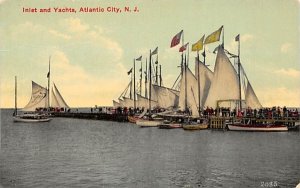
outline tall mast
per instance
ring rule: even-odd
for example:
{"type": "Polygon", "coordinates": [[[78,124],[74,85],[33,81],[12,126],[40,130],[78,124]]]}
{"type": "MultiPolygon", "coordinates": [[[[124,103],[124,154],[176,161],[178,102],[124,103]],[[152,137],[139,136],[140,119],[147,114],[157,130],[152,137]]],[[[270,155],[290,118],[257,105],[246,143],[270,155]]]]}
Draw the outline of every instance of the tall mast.
{"type": "Polygon", "coordinates": [[[240,45],[239,34],[238,36],[238,71],[239,87],[239,106],[241,111],[242,109],[242,99],[241,94],[242,96],[241,91],[241,73],[240,68],[241,70],[240,59],[240,45]]]}
{"type": "Polygon", "coordinates": [[[14,114],[16,117],[17,113],[17,76],[15,76],[15,110],[14,114]]]}
{"type": "Polygon", "coordinates": [[[160,70],[159,79],[160,82],[159,83],[160,87],[162,84],[162,78],[161,69],[161,65],[159,65],[160,70]]]}
{"type": "Polygon", "coordinates": [[[48,91],[48,97],[47,102],[48,100],[48,106],[47,107],[48,111],[50,111],[49,107],[50,109],[50,73],[51,75],[50,70],[50,64],[51,56],[49,56],[49,69],[47,77],[48,77],[48,88],[47,93],[48,91]]]}
{"type": "Polygon", "coordinates": [[[200,64],[199,51],[197,51],[197,59],[198,67],[197,71],[198,73],[198,80],[197,78],[198,82],[198,111],[200,117],[201,111],[201,102],[200,91],[201,93],[200,88],[200,64]]]}
{"type": "Polygon", "coordinates": [[[148,98],[147,87],[147,77],[148,73],[147,70],[148,72],[147,67],[147,59],[146,57],[146,62],[145,75],[145,98],[148,98]]]}
{"type": "Polygon", "coordinates": [[[142,72],[143,74],[142,65],[142,60],[141,62],[140,75],[140,94],[142,97],[142,72]]]}
{"type": "Polygon", "coordinates": [[[134,65],[133,70],[134,68],[134,73],[133,78],[134,76],[133,83],[134,81],[133,86],[134,88],[133,89],[134,91],[133,92],[134,98],[133,96],[134,104],[134,111],[136,107],[136,95],[135,82],[135,57],[134,59],[134,65]]]}
{"type": "Polygon", "coordinates": [[[150,50],[149,65],[149,80],[150,78],[149,83],[149,117],[151,113],[151,92],[152,78],[152,73],[151,68],[152,70],[152,63],[151,62],[152,58],[151,60],[152,53],[151,55],[151,50],[150,50]]]}
{"type": "Polygon", "coordinates": [[[186,56],[185,54],[184,68],[185,74],[185,79],[184,77],[185,81],[185,111],[187,111],[187,63],[186,59],[187,61],[186,56]]]}

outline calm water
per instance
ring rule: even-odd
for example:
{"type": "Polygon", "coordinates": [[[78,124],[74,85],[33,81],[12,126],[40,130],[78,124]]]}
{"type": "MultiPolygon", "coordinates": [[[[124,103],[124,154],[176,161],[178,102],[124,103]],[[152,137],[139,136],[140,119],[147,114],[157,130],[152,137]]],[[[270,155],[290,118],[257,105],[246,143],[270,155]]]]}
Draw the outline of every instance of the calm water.
{"type": "Polygon", "coordinates": [[[269,187],[276,185],[280,187],[295,187],[300,181],[300,132],[266,133],[229,132],[207,130],[192,132],[184,131],[180,129],[172,130],[162,130],[155,128],[140,128],[133,124],[102,121],[56,118],[48,123],[33,124],[13,123],[11,117],[12,111],[6,110],[1,110],[1,143],[0,166],[0,186],[7,187],[150,187],[269,187]]]}

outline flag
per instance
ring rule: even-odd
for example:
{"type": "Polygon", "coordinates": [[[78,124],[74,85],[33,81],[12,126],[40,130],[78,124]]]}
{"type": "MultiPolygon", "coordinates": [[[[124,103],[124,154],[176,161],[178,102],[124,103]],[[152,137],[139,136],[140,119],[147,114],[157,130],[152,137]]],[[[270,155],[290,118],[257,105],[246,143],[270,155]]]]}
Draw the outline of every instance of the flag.
{"type": "Polygon", "coordinates": [[[240,34],[239,34],[235,37],[235,41],[239,41],[240,39],[240,34]]]}
{"type": "Polygon", "coordinates": [[[181,47],[180,46],[179,52],[181,52],[185,51],[189,43],[186,43],[186,44],[181,47]]]}
{"type": "Polygon", "coordinates": [[[127,73],[128,75],[132,73],[132,67],[127,73]]]}
{"type": "Polygon", "coordinates": [[[51,77],[50,76],[50,70],[47,74],[47,78],[51,77]]]}
{"type": "Polygon", "coordinates": [[[205,57],[206,57],[206,55],[205,51],[203,51],[202,56],[205,57]]]}
{"type": "Polygon", "coordinates": [[[152,51],[154,52],[151,52],[151,56],[157,54],[158,52],[158,48],[157,46],[155,50],[152,51]]]}
{"type": "Polygon", "coordinates": [[[208,36],[206,38],[204,42],[204,44],[207,44],[215,42],[220,40],[220,37],[223,27],[222,25],[219,29],[208,36]]]}
{"type": "Polygon", "coordinates": [[[203,43],[205,34],[204,36],[203,34],[203,36],[199,41],[192,45],[192,51],[199,51],[203,49],[203,43]]]}
{"type": "Polygon", "coordinates": [[[140,56],[140,57],[135,60],[137,61],[141,61],[142,60],[142,56],[140,56]]]}
{"type": "Polygon", "coordinates": [[[183,31],[182,29],[179,33],[174,36],[171,42],[171,47],[170,45],[171,48],[179,44],[180,42],[181,36],[183,32],[183,31]]]}
{"type": "Polygon", "coordinates": [[[140,67],[139,71],[142,72],[142,69],[140,67]]]}

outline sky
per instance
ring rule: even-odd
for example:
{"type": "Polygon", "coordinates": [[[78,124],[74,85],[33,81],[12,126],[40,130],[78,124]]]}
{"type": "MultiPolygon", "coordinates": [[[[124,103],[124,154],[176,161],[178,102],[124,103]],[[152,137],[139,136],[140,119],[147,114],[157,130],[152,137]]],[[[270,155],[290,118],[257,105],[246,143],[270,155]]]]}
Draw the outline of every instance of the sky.
{"type": "MultiPolygon", "coordinates": [[[[300,17],[299,0],[187,0],[70,0],[0,0],[0,108],[14,107],[14,76],[18,77],[18,107],[24,107],[30,99],[32,80],[45,87],[47,86],[47,77],[49,58],[51,62],[51,82],[55,83],[69,106],[74,107],[111,106],[113,99],[117,99],[131,79],[127,73],[133,65],[133,59],[143,56],[142,64],[145,68],[146,57],[149,61],[149,51],[158,47],[158,58],[162,68],[163,84],[168,87],[172,86],[180,71],[178,67],[180,60],[179,46],[170,49],[171,40],[179,31],[184,30],[184,41],[191,44],[196,42],[205,34],[206,36],[224,25],[224,47],[233,53],[237,53],[237,43],[233,40],[238,33],[241,37],[241,62],[255,92],[264,107],[281,106],[300,107],[300,80],[299,45],[300,17]],[[106,11],[95,13],[79,13],[80,7],[101,7],[106,11]],[[51,9],[48,13],[33,13],[23,12],[23,8],[51,9]],[[53,12],[57,8],[75,8],[77,13],[59,12],[53,12]],[[109,7],[121,8],[122,13],[108,12],[109,7]],[[123,7],[138,8],[137,12],[125,12],[123,7]]],[[[207,62],[213,71],[216,54],[210,53],[219,43],[207,44],[207,62]]],[[[195,52],[189,52],[189,64],[193,71],[195,52]]],[[[141,63],[137,62],[137,72],[141,63]]]]}

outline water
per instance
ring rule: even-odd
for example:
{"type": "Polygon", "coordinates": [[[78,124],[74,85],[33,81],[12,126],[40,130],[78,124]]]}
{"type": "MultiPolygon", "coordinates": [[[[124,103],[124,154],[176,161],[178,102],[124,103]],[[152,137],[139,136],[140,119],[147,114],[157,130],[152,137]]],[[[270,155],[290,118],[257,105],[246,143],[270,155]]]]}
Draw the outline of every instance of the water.
{"type": "Polygon", "coordinates": [[[0,186],[7,187],[136,187],[247,187],[281,187],[295,187],[300,181],[300,132],[264,133],[230,132],[205,130],[190,132],[179,129],[169,130],[163,130],[156,128],[140,128],[133,124],[104,121],[73,119],[55,118],[50,123],[43,123],[29,124],[12,122],[12,110],[1,110],[1,143],[0,166],[0,186]]]}

